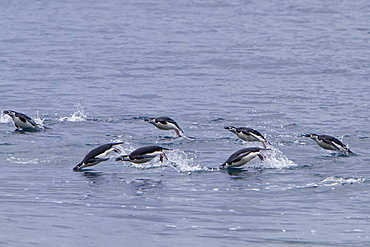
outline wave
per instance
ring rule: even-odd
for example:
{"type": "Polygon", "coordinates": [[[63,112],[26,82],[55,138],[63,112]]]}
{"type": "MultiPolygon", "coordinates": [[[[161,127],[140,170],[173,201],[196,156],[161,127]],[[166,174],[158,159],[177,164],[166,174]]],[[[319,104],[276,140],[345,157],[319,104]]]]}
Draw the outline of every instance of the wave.
{"type": "Polygon", "coordinates": [[[13,157],[14,156],[6,158],[6,162],[7,161],[14,164],[36,164],[47,163],[50,161],[48,160],[36,158],[28,159],[30,158],[21,158],[13,157]]]}
{"type": "Polygon", "coordinates": [[[366,182],[369,179],[361,178],[343,177],[335,176],[331,176],[323,179],[320,183],[321,185],[326,186],[342,185],[347,184],[357,184],[366,182]]]}
{"type": "Polygon", "coordinates": [[[364,178],[348,177],[334,176],[330,176],[322,179],[320,182],[316,183],[309,183],[302,186],[296,186],[296,188],[301,189],[310,188],[325,187],[329,187],[341,185],[341,186],[344,185],[361,184],[370,181],[369,179],[364,178]]]}

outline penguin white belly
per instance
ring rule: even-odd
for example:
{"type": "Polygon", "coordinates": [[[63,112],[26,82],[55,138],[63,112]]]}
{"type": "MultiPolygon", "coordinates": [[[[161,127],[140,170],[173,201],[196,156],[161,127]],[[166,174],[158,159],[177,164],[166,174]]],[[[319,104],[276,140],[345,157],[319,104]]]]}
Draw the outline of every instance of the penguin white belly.
{"type": "Polygon", "coordinates": [[[19,119],[15,117],[14,120],[15,125],[19,128],[26,129],[35,129],[36,127],[30,123],[28,121],[24,122],[19,119]]]}
{"type": "Polygon", "coordinates": [[[338,149],[329,144],[319,140],[316,140],[318,141],[314,140],[316,141],[318,145],[325,149],[329,150],[333,150],[337,151],[338,149]]]}
{"type": "Polygon", "coordinates": [[[259,140],[254,137],[250,135],[246,135],[242,133],[237,133],[237,136],[241,139],[245,141],[252,142],[259,141],[261,140],[259,140]]]}
{"type": "Polygon", "coordinates": [[[157,123],[155,124],[157,128],[164,130],[166,130],[177,129],[175,125],[170,123],[167,124],[157,123]]]}

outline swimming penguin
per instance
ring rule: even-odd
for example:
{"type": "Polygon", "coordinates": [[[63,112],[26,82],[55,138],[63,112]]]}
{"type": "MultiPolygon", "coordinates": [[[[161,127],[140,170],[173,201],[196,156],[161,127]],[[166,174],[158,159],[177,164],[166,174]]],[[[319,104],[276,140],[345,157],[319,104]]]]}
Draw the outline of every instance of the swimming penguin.
{"type": "Polygon", "coordinates": [[[159,155],[160,155],[160,161],[163,162],[163,158],[164,158],[168,159],[163,151],[165,150],[169,150],[170,151],[171,149],[166,148],[158,146],[144,146],[146,147],[141,147],[135,150],[128,155],[123,155],[119,157],[116,158],[116,161],[126,161],[139,164],[139,163],[143,163],[151,161],[154,158],[159,155]]]}
{"type": "Polygon", "coordinates": [[[174,130],[177,136],[180,137],[181,137],[184,132],[178,125],[174,120],[168,117],[160,117],[156,118],[148,118],[143,120],[152,124],[156,127],[163,130],[174,130]]]}
{"type": "Polygon", "coordinates": [[[97,147],[93,149],[86,155],[82,161],[73,168],[73,171],[78,171],[82,169],[83,168],[96,165],[100,163],[101,162],[109,160],[110,159],[105,157],[112,151],[117,152],[115,153],[120,153],[121,151],[115,147],[113,146],[117,145],[122,144],[125,142],[120,142],[118,143],[111,143],[102,145],[97,147]]]}
{"type": "Polygon", "coordinates": [[[237,128],[233,126],[227,126],[223,128],[227,130],[228,130],[235,134],[241,139],[245,141],[254,142],[261,142],[263,145],[265,149],[266,147],[267,142],[265,138],[261,133],[254,129],[245,127],[239,127],[237,128]]]}
{"type": "Polygon", "coordinates": [[[270,149],[266,149],[257,147],[249,147],[240,150],[234,153],[221,165],[220,166],[221,169],[230,168],[240,167],[247,163],[253,159],[258,156],[262,162],[265,158],[265,156],[259,151],[264,150],[268,150],[270,149]]]}
{"type": "Polygon", "coordinates": [[[10,110],[4,110],[3,113],[10,116],[12,118],[17,129],[28,130],[35,131],[39,129],[38,125],[34,122],[35,121],[26,115],[25,114],[10,110]]]}
{"type": "Polygon", "coordinates": [[[354,153],[351,150],[345,146],[341,141],[336,138],[332,136],[327,135],[307,134],[305,137],[313,139],[318,145],[324,149],[338,151],[338,152],[346,154],[346,155],[354,153]]]}

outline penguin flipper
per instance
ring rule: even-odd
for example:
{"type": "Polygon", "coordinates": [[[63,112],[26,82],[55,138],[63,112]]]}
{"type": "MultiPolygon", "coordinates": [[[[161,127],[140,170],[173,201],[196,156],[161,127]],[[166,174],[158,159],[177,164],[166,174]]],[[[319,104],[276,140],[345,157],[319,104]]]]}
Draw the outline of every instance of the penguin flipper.
{"type": "Polygon", "coordinates": [[[37,128],[37,124],[35,123],[33,119],[24,114],[20,113],[17,113],[16,115],[19,119],[21,121],[24,123],[27,123],[27,121],[35,128],[37,128]]]}
{"type": "Polygon", "coordinates": [[[250,136],[252,134],[247,131],[243,130],[240,132],[247,136],[250,136]]]}

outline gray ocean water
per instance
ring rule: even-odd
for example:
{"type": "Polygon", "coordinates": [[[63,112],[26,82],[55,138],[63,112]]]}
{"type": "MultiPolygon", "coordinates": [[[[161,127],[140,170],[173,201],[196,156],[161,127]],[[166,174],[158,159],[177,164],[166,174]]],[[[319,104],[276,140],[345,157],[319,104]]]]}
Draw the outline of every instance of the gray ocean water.
{"type": "Polygon", "coordinates": [[[29,115],[46,128],[36,133],[16,131],[11,119],[2,114],[0,124],[0,246],[370,246],[370,143],[370,105],[370,5],[368,1],[288,1],[186,1],[116,1],[46,1],[4,0],[0,8],[0,110],[15,110],[29,115]],[[124,154],[145,145],[159,145],[173,149],[163,163],[156,159],[144,165],[117,162],[113,158],[85,172],[73,172],[72,168],[92,149],[103,143],[124,141],[120,148],[124,154]],[[245,143],[223,128],[228,125],[252,127],[260,131],[272,145],[264,162],[254,159],[238,172],[219,171],[218,167],[234,152],[247,146],[261,146],[257,143],[245,143]],[[314,141],[302,136],[308,133],[327,134],[341,139],[356,155],[344,157],[320,148],[314,141]],[[169,116],[176,120],[185,133],[185,137],[174,138],[172,132],[160,130],[142,120],[147,117],[169,116]]]}

